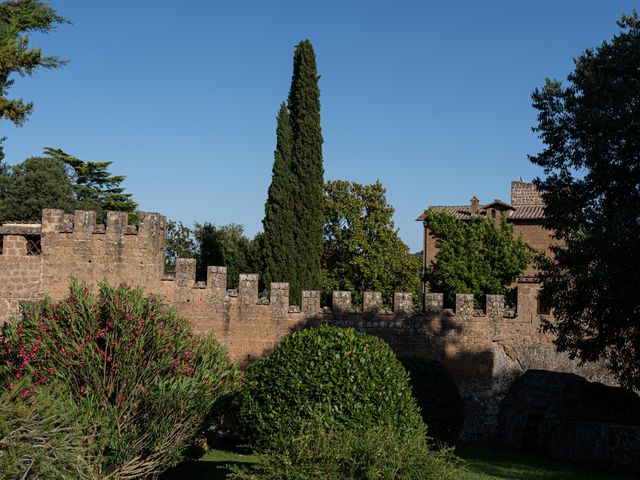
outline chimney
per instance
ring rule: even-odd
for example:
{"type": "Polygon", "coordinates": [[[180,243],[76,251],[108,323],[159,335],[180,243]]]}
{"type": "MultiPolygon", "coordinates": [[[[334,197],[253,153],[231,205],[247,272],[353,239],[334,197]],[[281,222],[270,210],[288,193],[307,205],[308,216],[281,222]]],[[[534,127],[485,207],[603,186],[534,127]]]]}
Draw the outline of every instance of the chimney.
{"type": "Polygon", "coordinates": [[[479,211],[480,207],[479,203],[479,199],[475,196],[474,195],[470,201],[471,202],[470,206],[470,210],[472,214],[477,214],[479,211]]]}

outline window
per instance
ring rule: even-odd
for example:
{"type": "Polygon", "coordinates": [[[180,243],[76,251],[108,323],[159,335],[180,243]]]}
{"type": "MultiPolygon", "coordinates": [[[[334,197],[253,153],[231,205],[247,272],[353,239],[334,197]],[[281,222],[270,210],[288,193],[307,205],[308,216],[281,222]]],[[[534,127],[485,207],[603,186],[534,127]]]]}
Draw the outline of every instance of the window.
{"type": "Polygon", "coordinates": [[[27,255],[41,255],[42,251],[41,246],[41,236],[31,235],[26,237],[27,255]]]}
{"type": "Polygon", "coordinates": [[[549,294],[544,294],[544,290],[540,290],[540,291],[537,297],[537,313],[541,315],[551,315],[551,300],[549,294]]]}

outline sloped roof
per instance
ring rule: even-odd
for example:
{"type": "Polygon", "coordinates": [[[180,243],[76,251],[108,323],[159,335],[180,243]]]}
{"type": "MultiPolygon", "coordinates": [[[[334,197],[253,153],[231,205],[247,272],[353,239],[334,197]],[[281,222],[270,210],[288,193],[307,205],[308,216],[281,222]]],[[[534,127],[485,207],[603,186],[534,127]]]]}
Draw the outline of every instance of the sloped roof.
{"type": "MultiPolygon", "coordinates": [[[[478,214],[485,214],[487,207],[495,205],[499,202],[501,206],[509,211],[508,216],[508,220],[512,221],[517,220],[537,220],[544,217],[544,205],[517,205],[513,206],[498,200],[481,207],[478,214]]],[[[456,218],[463,220],[470,219],[472,215],[470,204],[461,206],[429,206],[426,210],[443,211],[450,213],[456,218]]],[[[418,221],[424,221],[424,212],[415,220],[418,221]]]]}

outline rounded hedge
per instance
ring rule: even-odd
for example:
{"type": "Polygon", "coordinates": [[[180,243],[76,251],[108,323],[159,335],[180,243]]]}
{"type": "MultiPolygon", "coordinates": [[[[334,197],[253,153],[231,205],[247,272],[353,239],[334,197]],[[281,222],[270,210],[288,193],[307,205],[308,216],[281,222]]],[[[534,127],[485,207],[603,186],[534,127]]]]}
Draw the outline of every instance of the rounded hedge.
{"type": "Polygon", "coordinates": [[[327,423],[353,429],[364,428],[382,423],[392,424],[408,432],[425,428],[410,387],[408,374],[387,344],[381,339],[347,328],[324,326],[296,331],[276,347],[273,353],[250,366],[246,373],[239,418],[246,439],[259,446],[274,446],[284,437],[296,434],[302,430],[308,420],[320,417],[327,423]]]}
{"type": "Polygon", "coordinates": [[[462,427],[464,420],[464,403],[458,388],[452,377],[442,364],[437,361],[414,357],[399,359],[409,373],[413,394],[421,411],[422,417],[427,426],[429,436],[437,440],[450,444],[454,443],[462,427]]]}

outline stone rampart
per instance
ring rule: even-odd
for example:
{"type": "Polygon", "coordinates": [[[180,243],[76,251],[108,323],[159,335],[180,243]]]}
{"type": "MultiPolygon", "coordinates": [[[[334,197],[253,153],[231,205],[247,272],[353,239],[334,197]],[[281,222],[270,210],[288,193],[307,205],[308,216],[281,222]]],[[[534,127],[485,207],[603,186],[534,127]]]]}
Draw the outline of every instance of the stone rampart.
{"type": "Polygon", "coordinates": [[[424,311],[414,311],[411,293],[395,293],[393,309],[384,309],[380,292],[364,292],[362,305],[352,305],[351,292],[334,292],[331,307],[320,306],[320,291],[303,291],[300,306],[289,305],[289,284],[271,283],[269,299],[258,296],[259,277],[255,274],[240,274],[238,289],[228,290],[226,267],[208,266],[206,282],[196,282],[196,265],[194,259],[178,259],[174,275],[164,275],[165,235],[165,217],[154,213],[141,213],[138,226],[127,225],[127,213],[108,212],[106,225],[96,225],[94,212],[80,211],[68,215],[58,210],[44,210],[41,224],[5,224],[0,227],[0,323],[17,313],[20,302],[37,300],[46,295],[60,299],[68,292],[68,277],[73,276],[91,285],[104,281],[142,286],[150,293],[161,294],[202,332],[213,332],[228,348],[231,355],[243,364],[270,352],[279,341],[294,329],[325,323],[353,327],[385,339],[398,355],[412,355],[438,359],[444,363],[456,380],[466,400],[467,414],[463,437],[470,440],[487,438],[495,431],[499,401],[513,381],[528,369],[535,368],[578,373],[591,380],[607,381],[606,373],[599,366],[581,367],[555,352],[550,335],[540,333],[541,315],[537,312],[539,285],[521,278],[517,286],[517,306],[515,310],[506,310],[504,296],[487,295],[485,311],[475,309],[472,294],[457,294],[454,309],[443,309],[443,294],[425,293],[424,311]]]}

